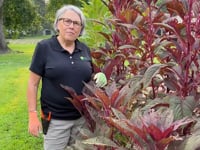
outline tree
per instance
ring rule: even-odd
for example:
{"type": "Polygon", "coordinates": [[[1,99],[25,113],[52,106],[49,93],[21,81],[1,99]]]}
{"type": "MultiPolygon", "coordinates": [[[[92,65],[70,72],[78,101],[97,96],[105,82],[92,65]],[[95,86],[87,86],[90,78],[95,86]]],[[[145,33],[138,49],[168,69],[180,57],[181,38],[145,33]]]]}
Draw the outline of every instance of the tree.
{"type": "Polygon", "coordinates": [[[4,22],[4,26],[6,27],[6,32],[7,36],[14,38],[17,38],[22,35],[27,34],[35,34],[41,27],[41,17],[39,13],[37,11],[34,1],[26,0],[17,0],[13,1],[11,0],[7,0],[4,2],[3,9],[3,13],[6,14],[3,18],[4,22]]]}
{"type": "Polygon", "coordinates": [[[4,37],[3,26],[3,0],[0,0],[0,54],[3,53],[8,52],[8,48],[4,37]]]}
{"type": "Polygon", "coordinates": [[[36,6],[36,11],[40,14],[41,18],[41,25],[43,29],[47,29],[46,28],[50,29],[51,27],[51,25],[48,19],[48,18],[45,17],[46,11],[46,5],[45,0],[34,0],[35,8],[36,6]]]}

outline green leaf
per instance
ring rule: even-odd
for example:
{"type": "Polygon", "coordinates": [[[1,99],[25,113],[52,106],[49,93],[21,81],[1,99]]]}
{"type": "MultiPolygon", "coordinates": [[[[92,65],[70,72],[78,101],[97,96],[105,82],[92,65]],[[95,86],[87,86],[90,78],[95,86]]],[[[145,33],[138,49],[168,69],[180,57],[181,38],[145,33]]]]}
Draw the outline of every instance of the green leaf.
{"type": "Polygon", "coordinates": [[[128,65],[130,64],[128,60],[125,60],[124,62],[124,66],[126,67],[130,66],[128,65]]]}

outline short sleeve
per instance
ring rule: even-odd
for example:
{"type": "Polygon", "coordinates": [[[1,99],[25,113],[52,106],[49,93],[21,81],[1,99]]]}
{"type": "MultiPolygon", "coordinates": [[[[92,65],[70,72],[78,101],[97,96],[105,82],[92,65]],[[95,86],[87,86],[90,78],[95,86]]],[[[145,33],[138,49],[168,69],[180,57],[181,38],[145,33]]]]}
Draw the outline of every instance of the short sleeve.
{"type": "Polygon", "coordinates": [[[45,65],[46,58],[44,45],[40,43],[39,42],[36,46],[34,53],[32,57],[32,61],[29,69],[33,72],[41,76],[43,76],[44,75],[45,65]]]}

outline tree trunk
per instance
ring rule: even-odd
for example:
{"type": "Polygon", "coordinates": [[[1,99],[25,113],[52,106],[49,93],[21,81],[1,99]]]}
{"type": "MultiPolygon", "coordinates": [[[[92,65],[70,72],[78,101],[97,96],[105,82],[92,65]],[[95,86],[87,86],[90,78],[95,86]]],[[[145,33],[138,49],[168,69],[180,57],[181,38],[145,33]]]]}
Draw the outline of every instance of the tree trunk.
{"type": "Polygon", "coordinates": [[[0,54],[8,52],[8,48],[5,40],[3,29],[3,0],[0,0],[0,54]]]}

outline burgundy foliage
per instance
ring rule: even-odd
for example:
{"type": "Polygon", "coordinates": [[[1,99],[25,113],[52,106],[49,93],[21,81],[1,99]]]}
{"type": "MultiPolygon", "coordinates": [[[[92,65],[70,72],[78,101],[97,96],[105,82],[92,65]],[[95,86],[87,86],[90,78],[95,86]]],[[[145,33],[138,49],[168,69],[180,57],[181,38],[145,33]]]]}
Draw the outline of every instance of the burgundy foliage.
{"type": "Polygon", "coordinates": [[[101,32],[100,35],[106,39],[105,45],[92,51],[92,55],[96,68],[105,73],[108,80],[108,85],[103,88],[98,88],[93,84],[85,83],[85,89],[82,96],[76,95],[73,90],[66,86],[62,86],[72,95],[71,101],[87,120],[91,131],[96,134],[95,130],[98,122],[95,118],[94,114],[98,114],[98,119],[102,121],[110,129],[109,134],[103,135],[115,143],[118,147],[96,144],[97,149],[101,150],[108,149],[136,149],[163,150],[175,141],[184,139],[192,133],[192,129],[197,121],[192,117],[194,109],[199,102],[200,94],[200,61],[199,57],[200,49],[200,7],[200,3],[196,0],[187,0],[183,1],[179,0],[164,1],[161,6],[157,6],[157,0],[108,0],[107,2],[102,1],[109,9],[113,16],[109,19],[107,19],[105,24],[109,32],[101,32]]]}

